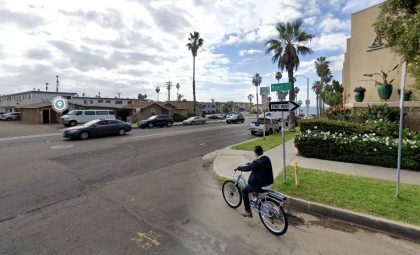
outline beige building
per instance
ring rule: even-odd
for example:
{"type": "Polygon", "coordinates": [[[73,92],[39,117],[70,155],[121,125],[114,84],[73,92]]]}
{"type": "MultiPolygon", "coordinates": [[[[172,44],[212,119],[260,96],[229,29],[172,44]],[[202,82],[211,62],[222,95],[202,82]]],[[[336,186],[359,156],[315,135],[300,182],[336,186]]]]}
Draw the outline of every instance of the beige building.
{"type": "MultiPolygon", "coordinates": [[[[362,75],[370,73],[380,72],[381,68],[388,71],[401,62],[401,58],[388,48],[383,47],[382,43],[376,40],[376,34],[372,26],[380,12],[380,4],[379,4],[352,14],[351,21],[351,38],[347,39],[347,47],[344,59],[343,68],[344,103],[346,107],[355,109],[356,114],[368,105],[375,104],[382,104],[386,102],[380,99],[378,95],[377,89],[373,81],[365,81],[369,78],[362,75]],[[365,97],[363,102],[355,102],[353,88],[363,86],[366,90],[365,97]]],[[[419,129],[420,119],[420,93],[413,92],[411,96],[411,101],[404,103],[405,109],[407,113],[406,120],[407,125],[412,128],[419,129]]],[[[401,84],[401,65],[395,71],[389,74],[388,80],[392,80],[393,90],[391,97],[386,103],[392,107],[399,107],[399,99],[398,90],[401,84]]],[[[410,90],[410,86],[415,81],[412,77],[407,76],[406,83],[406,88],[410,90]]],[[[378,76],[374,78],[382,78],[378,76]]]]}

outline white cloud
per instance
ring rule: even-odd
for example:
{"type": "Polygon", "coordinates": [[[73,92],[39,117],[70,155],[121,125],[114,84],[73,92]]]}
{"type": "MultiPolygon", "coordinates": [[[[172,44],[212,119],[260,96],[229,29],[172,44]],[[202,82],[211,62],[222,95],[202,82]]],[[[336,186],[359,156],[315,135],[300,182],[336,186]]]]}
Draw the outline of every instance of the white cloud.
{"type": "Polygon", "coordinates": [[[348,1],[342,9],[343,12],[348,13],[353,13],[361,10],[379,3],[383,2],[383,0],[351,0],[353,1],[348,1]]]}
{"type": "Polygon", "coordinates": [[[350,20],[341,20],[335,17],[331,14],[327,14],[322,20],[319,25],[319,27],[323,33],[329,33],[337,31],[342,31],[349,32],[350,30],[350,20]]]}
{"type": "Polygon", "coordinates": [[[253,49],[250,49],[246,50],[240,50],[239,52],[239,56],[251,55],[259,53],[260,53],[264,52],[261,50],[253,49]]]}
{"type": "MultiPolygon", "coordinates": [[[[276,35],[275,23],[304,17],[305,27],[320,34],[309,46],[315,50],[328,52],[344,51],[346,44],[346,22],[328,15],[329,23],[324,19],[319,2],[315,0],[274,0],[258,1],[252,0],[230,1],[193,0],[179,1],[110,0],[92,1],[75,0],[71,1],[41,0],[35,2],[27,0],[1,0],[0,34],[5,35],[0,42],[0,94],[4,94],[34,88],[41,88],[45,82],[54,83],[56,73],[60,75],[62,89],[94,95],[100,90],[103,96],[115,96],[117,92],[122,92],[124,97],[134,97],[139,93],[147,93],[152,99],[155,94],[154,87],[170,80],[181,84],[181,93],[191,100],[192,56],[185,46],[190,31],[199,31],[204,39],[204,46],[198,53],[196,63],[197,87],[202,89],[210,87],[214,88],[211,96],[217,98],[217,93],[223,98],[234,97],[243,98],[236,93],[248,92],[251,74],[246,73],[247,68],[256,64],[256,54],[264,55],[259,48],[268,39],[276,35]]],[[[262,70],[268,66],[267,72],[274,67],[266,55],[267,62],[258,62],[262,70]]],[[[303,61],[299,70],[310,72],[311,63],[303,61]]],[[[343,0],[331,0],[331,6],[344,6],[343,0]]],[[[199,100],[209,100],[210,94],[198,93],[199,100]]],[[[345,8],[349,9],[354,8],[348,3],[345,8]]]]}
{"type": "Polygon", "coordinates": [[[329,34],[322,34],[314,39],[311,44],[310,47],[315,51],[330,51],[343,50],[343,52],[346,48],[346,39],[350,37],[348,34],[344,33],[333,33],[329,34]]]}

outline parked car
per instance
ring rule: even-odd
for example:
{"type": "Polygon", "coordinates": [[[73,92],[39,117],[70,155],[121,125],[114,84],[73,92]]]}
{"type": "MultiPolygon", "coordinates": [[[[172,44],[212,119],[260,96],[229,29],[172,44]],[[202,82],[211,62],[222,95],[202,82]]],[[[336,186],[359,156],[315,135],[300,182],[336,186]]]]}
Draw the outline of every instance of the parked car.
{"type": "Polygon", "coordinates": [[[227,124],[231,124],[231,123],[235,124],[240,123],[244,123],[245,121],[245,119],[243,115],[241,114],[231,114],[227,116],[226,121],[227,124]]]}
{"type": "Polygon", "coordinates": [[[213,114],[209,116],[209,119],[221,120],[225,119],[225,115],[223,114],[213,114]]]}
{"type": "Polygon", "coordinates": [[[274,134],[275,131],[280,132],[281,130],[281,126],[279,122],[279,121],[274,118],[270,117],[266,117],[265,119],[260,117],[261,118],[258,118],[256,122],[251,122],[249,125],[249,131],[250,129],[252,135],[260,134],[264,134],[265,131],[266,135],[274,134]]]}
{"type": "Polygon", "coordinates": [[[138,124],[139,128],[143,128],[142,129],[146,128],[161,127],[165,126],[170,127],[173,125],[173,120],[167,115],[155,115],[150,117],[146,120],[140,121],[138,124]]]}
{"type": "Polygon", "coordinates": [[[195,117],[191,117],[183,121],[183,125],[190,125],[205,124],[206,122],[204,118],[199,116],[193,116],[195,117]]]}
{"type": "MultiPolygon", "coordinates": [[[[282,113],[280,112],[266,112],[265,115],[266,118],[269,118],[277,120],[280,122],[281,122],[282,118],[281,119],[282,113]]],[[[286,112],[282,114],[284,114],[285,124],[285,126],[288,126],[288,119],[289,113],[287,112],[286,112]]],[[[264,114],[260,114],[258,118],[264,118],[264,114]]]]}
{"type": "Polygon", "coordinates": [[[97,119],[88,122],[82,125],[68,128],[63,131],[63,137],[73,139],[78,139],[85,140],[91,137],[117,135],[124,136],[127,132],[131,131],[131,124],[118,120],[112,119],[100,120],[102,119],[97,119]]]}
{"type": "Polygon", "coordinates": [[[12,121],[13,120],[20,120],[21,118],[21,113],[19,112],[8,112],[10,113],[5,113],[1,115],[0,116],[0,120],[12,121]]]}
{"type": "Polygon", "coordinates": [[[86,123],[93,120],[98,119],[115,119],[115,114],[113,110],[98,110],[91,109],[87,110],[74,110],[68,111],[70,112],[66,114],[61,117],[61,122],[62,122],[64,126],[77,126],[75,125],[86,123]]]}

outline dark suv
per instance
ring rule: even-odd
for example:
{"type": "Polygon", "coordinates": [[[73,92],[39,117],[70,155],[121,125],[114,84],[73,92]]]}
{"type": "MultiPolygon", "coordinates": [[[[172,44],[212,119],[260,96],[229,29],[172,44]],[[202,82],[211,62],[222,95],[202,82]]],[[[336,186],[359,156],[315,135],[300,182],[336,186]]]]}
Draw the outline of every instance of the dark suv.
{"type": "Polygon", "coordinates": [[[139,128],[145,128],[162,127],[164,126],[171,127],[173,123],[173,121],[169,116],[165,115],[155,115],[150,117],[146,120],[140,121],[138,124],[139,128]]]}

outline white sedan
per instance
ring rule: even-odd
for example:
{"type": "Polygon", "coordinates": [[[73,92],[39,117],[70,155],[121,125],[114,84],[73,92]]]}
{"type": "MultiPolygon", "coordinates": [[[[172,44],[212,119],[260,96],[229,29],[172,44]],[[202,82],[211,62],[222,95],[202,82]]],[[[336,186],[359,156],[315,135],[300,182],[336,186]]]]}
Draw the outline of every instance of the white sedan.
{"type": "Polygon", "coordinates": [[[204,118],[199,116],[193,116],[195,117],[191,117],[183,121],[183,125],[192,125],[205,124],[206,122],[204,118]]]}

